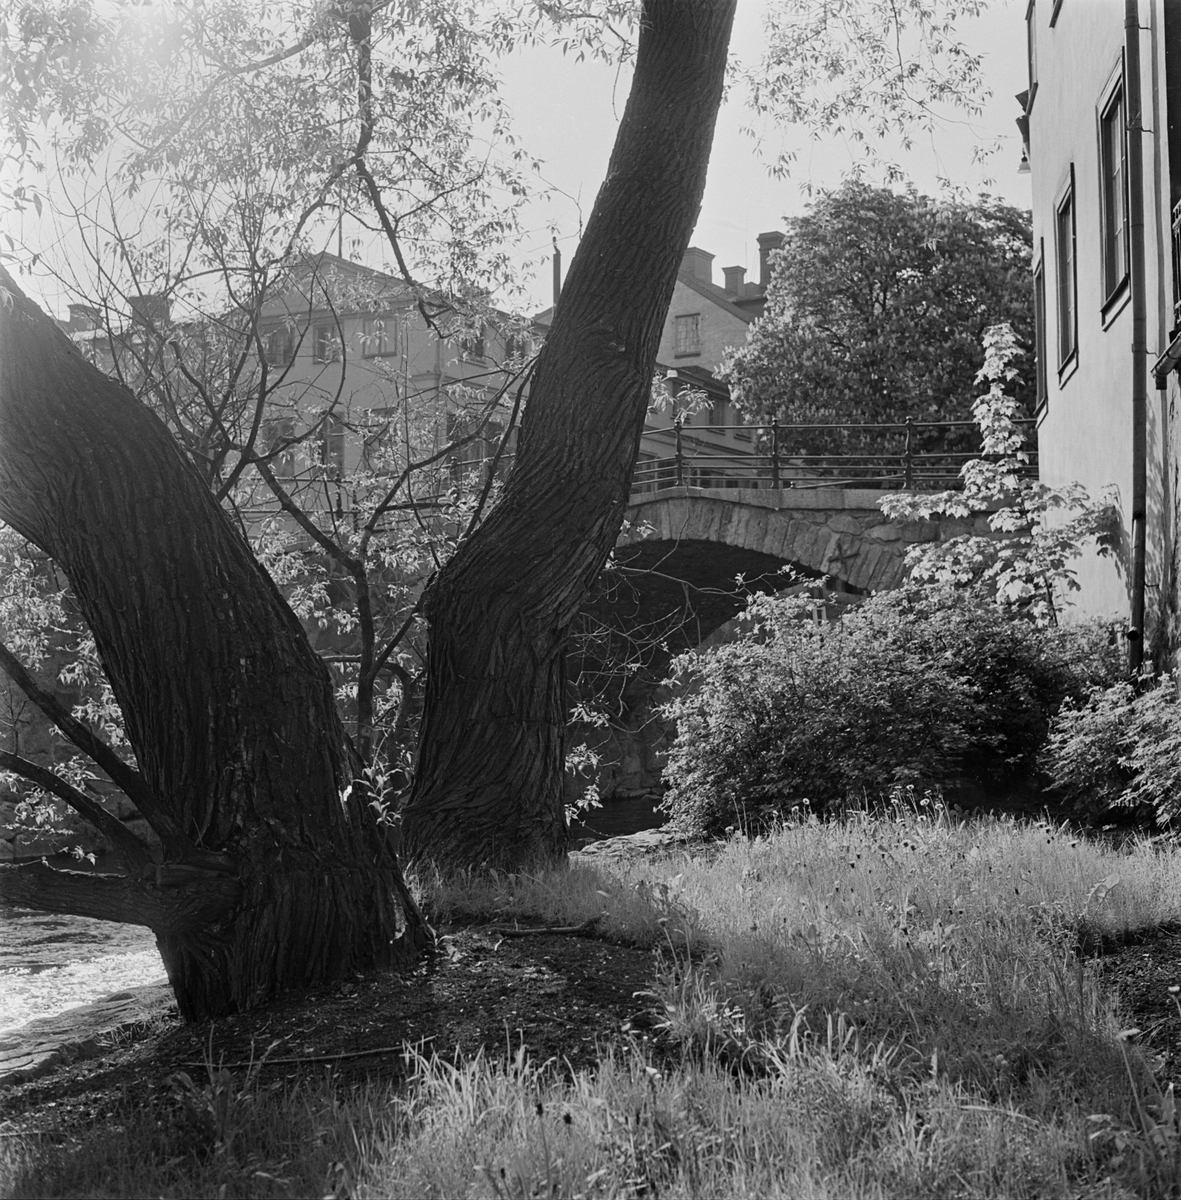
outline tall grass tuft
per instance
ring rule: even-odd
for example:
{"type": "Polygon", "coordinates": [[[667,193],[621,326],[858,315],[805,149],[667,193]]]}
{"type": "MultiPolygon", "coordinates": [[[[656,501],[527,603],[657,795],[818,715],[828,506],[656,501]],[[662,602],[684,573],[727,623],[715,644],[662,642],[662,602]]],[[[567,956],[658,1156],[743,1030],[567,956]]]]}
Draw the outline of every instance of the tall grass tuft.
{"type": "Polygon", "coordinates": [[[965,823],[921,802],[836,823],[807,820],[697,854],[687,850],[616,866],[456,881],[420,880],[424,900],[434,913],[574,926],[595,915],[608,935],[663,948],[650,1000],[659,1030],[658,1042],[605,1041],[593,1071],[533,1060],[524,1045],[487,1049],[461,1062],[406,1050],[407,1083],[343,1091],[324,1075],[272,1087],[258,1071],[235,1075],[209,1063],[203,1075],[172,1078],[164,1100],[127,1107],[118,1124],[80,1131],[66,1148],[16,1138],[0,1142],[0,1193],[33,1196],[252,1196],[568,1198],[665,1197],[921,1198],[1181,1197],[1181,1117],[1171,1091],[1158,1089],[1081,943],[1181,919],[1178,852],[1167,843],[1143,841],[1119,848],[1084,842],[1051,825],[992,820],[965,823]]]}

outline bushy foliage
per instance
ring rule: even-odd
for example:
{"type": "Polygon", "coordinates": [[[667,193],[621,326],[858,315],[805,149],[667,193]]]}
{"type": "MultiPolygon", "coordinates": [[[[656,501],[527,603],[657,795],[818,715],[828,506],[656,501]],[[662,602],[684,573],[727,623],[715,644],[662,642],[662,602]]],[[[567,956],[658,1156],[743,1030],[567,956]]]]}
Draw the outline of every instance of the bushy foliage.
{"type": "Polygon", "coordinates": [[[1078,814],[1097,819],[1118,808],[1133,809],[1142,807],[1152,812],[1159,825],[1172,826],[1181,814],[1181,708],[1175,679],[1167,672],[1151,683],[1122,681],[1104,689],[1095,689],[1084,701],[1067,701],[1054,720],[1041,761],[1054,789],[1078,814]]]}
{"type": "MultiPolygon", "coordinates": [[[[1032,298],[1028,283],[1031,238],[1028,214],[986,197],[968,205],[874,187],[855,179],[818,196],[807,215],[788,221],[786,242],[775,258],[765,314],[753,325],[747,345],[734,354],[725,372],[743,415],[752,420],[824,425],[855,422],[960,420],[967,416],[975,375],[982,362],[981,335],[997,319],[1010,321],[1027,341],[1032,338],[1032,298]]],[[[867,433],[811,429],[792,431],[801,451],[810,453],[858,449],[867,433]]],[[[1032,410],[1028,387],[1019,397],[1032,410]]]]}
{"type": "Polygon", "coordinates": [[[966,534],[912,548],[906,556],[910,577],[914,582],[953,586],[989,598],[1010,615],[1030,618],[1040,624],[1056,624],[1067,593],[1079,588],[1072,565],[1084,544],[1092,541],[1100,555],[1111,552],[1117,526],[1116,510],[1110,495],[1094,500],[1080,483],[1050,486],[1025,475],[1029,457],[1018,421],[1019,405],[1013,394],[1021,379],[1013,363],[1022,354],[1020,339],[1009,324],[991,325],[983,334],[985,361],[975,379],[989,390],[974,401],[972,413],[981,435],[981,457],[967,461],[961,469],[962,488],[936,493],[893,493],[879,501],[884,514],[892,520],[917,520],[940,516],[961,517],[989,511],[989,535],[966,534]]]}
{"type": "Polygon", "coordinates": [[[1007,620],[995,606],[949,589],[915,589],[877,595],[834,625],[812,623],[807,600],[758,596],[749,605],[750,632],[736,643],[682,656],[674,662],[682,692],[667,708],[678,730],[664,779],[671,786],[665,802],[678,826],[712,835],[731,827],[757,829],[798,807],[827,808],[879,798],[901,783],[934,788],[963,782],[1012,783],[1032,775],[1053,714],[1065,698],[1082,699],[1092,687],[1110,680],[1117,668],[1104,631],[1092,625],[1050,630],[1007,620]]]}

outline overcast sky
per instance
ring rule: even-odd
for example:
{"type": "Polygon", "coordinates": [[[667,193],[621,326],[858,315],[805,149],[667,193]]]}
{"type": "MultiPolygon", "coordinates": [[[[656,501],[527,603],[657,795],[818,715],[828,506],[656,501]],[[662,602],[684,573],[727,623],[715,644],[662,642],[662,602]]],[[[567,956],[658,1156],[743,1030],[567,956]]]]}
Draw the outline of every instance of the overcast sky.
{"type": "MultiPolygon", "coordinates": [[[[528,250],[541,255],[549,244],[548,221],[561,228],[560,245],[567,263],[605,171],[614,135],[626,98],[630,75],[598,63],[576,63],[553,52],[540,50],[521,55],[506,72],[504,93],[516,115],[524,146],[546,161],[545,179],[560,191],[551,199],[532,206],[528,250]]],[[[983,17],[960,24],[960,39],[983,58],[983,72],[994,95],[980,119],[949,124],[910,152],[892,154],[921,192],[936,194],[940,177],[949,178],[973,194],[985,190],[1025,209],[1029,206],[1029,176],[1017,174],[1022,148],[1014,121],[1020,112],[1014,96],[1026,87],[1024,0],[994,0],[983,17]],[[1001,150],[983,167],[972,162],[972,149],[997,137],[1004,139],[1001,150]]],[[[783,216],[801,213],[806,203],[805,186],[834,186],[859,158],[858,151],[838,139],[812,142],[798,133],[772,131],[769,139],[796,147],[800,152],[790,181],[772,179],[742,127],[751,120],[736,94],[720,113],[703,208],[692,244],[715,254],[715,281],[720,283],[722,266],[746,265],[749,279],[758,275],[757,233],[780,227],[783,216]]],[[[765,0],[740,0],[731,50],[742,62],[758,60],[765,0]]],[[[540,308],[549,302],[549,275],[540,274],[530,289],[540,308]]]]}
{"type": "MultiPolygon", "coordinates": [[[[515,55],[503,64],[503,93],[515,115],[520,145],[544,162],[543,179],[554,191],[529,207],[521,259],[534,263],[532,281],[527,284],[526,310],[536,311],[550,304],[550,225],[556,225],[565,264],[569,262],[603,176],[630,82],[630,71],[595,62],[576,62],[552,49],[538,48],[515,55]]],[[[859,151],[839,138],[811,140],[798,131],[765,130],[771,148],[794,147],[799,153],[790,180],[772,178],[752,139],[741,131],[751,118],[737,89],[720,114],[701,217],[692,243],[714,254],[715,281],[720,282],[722,266],[741,265],[757,278],[757,233],[781,227],[784,217],[804,211],[808,187],[835,186],[859,159],[859,151]]],[[[994,95],[980,118],[971,120],[958,115],[909,151],[886,146],[882,154],[899,164],[920,191],[936,195],[942,176],[972,194],[985,190],[1023,208],[1029,205],[1029,176],[1017,174],[1022,149],[1014,121],[1019,112],[1014,96],[1026,86],[1024,15],[1026,0],[994,0],[984,16],[959,25],[960,39],[983,58],[983,74],[994,95]],[[972,149],[1000,138],[1002,148],[983,165],[973,162],[972,149]]],[[[760,48],[765,0],[739,0],[732,52],[743,62],[756,62],[760,48]]],[[[53,243],[66,250],[71,234],[57,234],[29,210],[2,222],[26,246],[48,250],[53,243]]],[[[22,285],[48,309],[63,316],[68,297],[41,273],[22,274],[22,285]]],[[[386,255],[376,251],[371,265],[381,266],[386,255]]],[[[83,255],[72,254],[74,265],[84,267],[83,255]]]]}

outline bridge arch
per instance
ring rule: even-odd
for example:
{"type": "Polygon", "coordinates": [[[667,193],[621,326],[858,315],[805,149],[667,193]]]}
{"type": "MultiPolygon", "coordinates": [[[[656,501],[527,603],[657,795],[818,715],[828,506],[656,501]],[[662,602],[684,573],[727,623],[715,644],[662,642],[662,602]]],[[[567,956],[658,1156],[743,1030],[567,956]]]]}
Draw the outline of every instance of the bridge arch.
{"type": "Polygon", "coordinates": [[[944,518],[905,522],[888,521],[877,505],[885,492],[868,489],[838,488],[796,489],[708,489],[686,487],[631,496],[619,547],[645,543],[706,544],[740,550],[800,567],[806,575],[827,576],[844,587],[859,592],[887,590],[899,585],[905,576],[905,552],[916,543],[937,541],[965,533],[987,533],[987,513],[964,519],[944,518]]]}

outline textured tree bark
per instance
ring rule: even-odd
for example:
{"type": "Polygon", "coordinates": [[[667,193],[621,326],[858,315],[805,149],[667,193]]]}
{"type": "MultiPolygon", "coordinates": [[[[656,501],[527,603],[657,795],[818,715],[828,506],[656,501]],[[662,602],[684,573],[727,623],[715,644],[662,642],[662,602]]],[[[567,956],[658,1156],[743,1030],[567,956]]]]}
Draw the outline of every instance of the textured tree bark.
{"type": "Polygon", "coordinates": [[[0,268],[0,518],[55,558],[73,587],[122,711],[144,789],[142,814],[161,836],[164,862],[136,881],[95,881],[91,903],[82,882],[17,868],[0,869],[0,893],[26,903],[147,924],[154,929],[182,1014],[193,1020],[259,1004],[281,990],[314,984],[362,966],[392,962],[411,953],[431,936],[405,889],[394,853],[360,793],[349,798],[350,769],[329,673],[310,648],[298,621],[166,429],[126,388],[97,371],[0,268]]]}
{"type": "Polygon", "coordinates": [[[682,257],[698,215],[723,80],[735,0],[649,0],[644,4],[634,80],[608,170],[570,271],[531,385],[513,473],[495,510],[434,579],[422,608],[430,623],[427,687],[415,782],[403,817],[407,850],[447,864],[515,868],[565,855],[567,833],[562,798],[565,711],[564,660],[566,632],[619,534],[646,409],[660,335],[682,257]]]}

